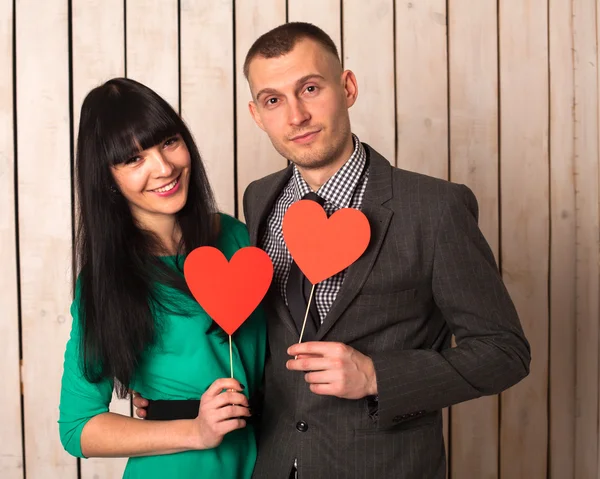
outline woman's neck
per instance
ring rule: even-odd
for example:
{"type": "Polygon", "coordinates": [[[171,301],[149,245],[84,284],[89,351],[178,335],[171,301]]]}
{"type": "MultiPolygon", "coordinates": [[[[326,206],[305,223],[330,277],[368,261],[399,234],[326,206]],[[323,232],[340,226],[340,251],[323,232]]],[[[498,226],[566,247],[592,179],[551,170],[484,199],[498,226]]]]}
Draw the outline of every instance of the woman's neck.
{"type": "Polygon", "coordinates": [[[154,234],[158,240],[160,250],[155,253],[158,255],[175,255],[178,251],[181,238],[181,230],[174,215],[166,215],[162,216],[154,216],[151,218],[137,218],[138,222],[142,228],[154,234]]]}

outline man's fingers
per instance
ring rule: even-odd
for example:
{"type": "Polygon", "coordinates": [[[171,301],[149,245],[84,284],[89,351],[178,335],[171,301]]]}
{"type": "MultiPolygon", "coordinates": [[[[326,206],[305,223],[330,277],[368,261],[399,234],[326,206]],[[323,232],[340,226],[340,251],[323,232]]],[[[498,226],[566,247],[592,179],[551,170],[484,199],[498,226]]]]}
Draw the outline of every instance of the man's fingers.
{"type": "Polygon", "coordinates": [[[339,372],[335,371],[319,371],[317,372],[310,372],[305,374],[305,381],[310,384],[331,384],[335,382],[339,382],[340,378],[339,372]]]}
{"type": "Polygon", "coordinates": [[[317,357],[308,357],[300,358],[296,359],[288,360],[286,364],[287,369],[297,371],[319,371],[324,370],[331,369],[335,367],[335,363],[331,359],[327,358],[317,357]]]}
{"type": "Polygon", "coordinates": [[[148,401],[139,395],[139,393],[135,393],[133,399],[133,405],[137,408],[144,408],[148,406],[148,401]]]}
{"type": "Polygon", "coordinates": [[[347,346],[342,343],[334,342],[313,341],[304,343],[295,344],[289,347],[287,351],[288,355],[296,357],[305,354],[327,356],[341,356],[346,350],[347,346]]]}
{"type": "Polygon", "coordinates": [[[139,418],[144,419],[146,416],[146,410],[144,409],[136,409],[136,414],[139,418]]]}

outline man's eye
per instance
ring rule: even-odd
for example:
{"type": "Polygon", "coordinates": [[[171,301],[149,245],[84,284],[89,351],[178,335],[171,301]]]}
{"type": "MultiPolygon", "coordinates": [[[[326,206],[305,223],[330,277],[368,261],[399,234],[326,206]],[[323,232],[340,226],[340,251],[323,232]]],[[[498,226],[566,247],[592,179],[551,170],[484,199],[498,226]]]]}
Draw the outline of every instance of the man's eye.
{"type": "Polygon", "coordinates": [[[306,91],[310,93],[315,92],[317,89],[317,87],[313,85],[306,87],[306,91]]]}
{"type": "Polygon", "coordinates": [[[276,104],[278,100],[276,99],[278,98],[270,98],[267,100],[267,104],[272,105],[276,104]]]}

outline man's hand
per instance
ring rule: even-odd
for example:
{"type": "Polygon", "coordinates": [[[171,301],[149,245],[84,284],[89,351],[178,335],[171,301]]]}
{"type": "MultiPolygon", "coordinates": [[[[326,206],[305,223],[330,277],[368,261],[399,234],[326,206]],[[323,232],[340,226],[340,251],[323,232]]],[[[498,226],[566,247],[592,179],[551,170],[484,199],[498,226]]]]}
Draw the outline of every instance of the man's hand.
{"type": "Polygon", "coordinates": [[[139,418],[144,419],[146,416],[146,409],[145,409],[148,405],[148,401],[144,398],[138,393],[132,390],[133,396],[133,404],[135,407],[135,413],[139,418]]]}
{"type": "Polygon", "coordinates": [[[293,345],[287,350],[288,354],[296,358],[287,361],[286,366],[289,370],[298,371],[305,371],[305,381],[310,385],[310,389],[313,393],[321,395],[329,395],[347,399],[359,399],[371,395],[377,395],[376,373],[371,359],[353,348],[341,343],[333,342],[308,342],[293,345]]]}

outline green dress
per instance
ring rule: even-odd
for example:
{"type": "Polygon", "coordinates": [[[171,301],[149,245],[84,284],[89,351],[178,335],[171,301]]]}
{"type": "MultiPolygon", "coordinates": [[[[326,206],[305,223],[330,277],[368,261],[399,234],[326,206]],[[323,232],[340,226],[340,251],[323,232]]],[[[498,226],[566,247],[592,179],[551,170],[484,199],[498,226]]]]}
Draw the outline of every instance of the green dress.
{"type": "MultiPolygon", "coordinates": [[[[165,400],[198,399],[216,379],[230,377],[230,365],[228,335],[216,327],[207,333],[212,320],[193,299],[177,290],[162,286],[159,294],[169,294],[169,304],[176,304],[181,309],[175,313],[161,313],[155,318],[160,332],[159,340],[145,351],[131,387],[146,398],[153,400],[165,400]]],[[[219,447],[212,449],[164,455],[129,458],[123,478],[163,479],[172,477],[180,479],[218,478],[223,479],[251,478],[256,456],[256,441],[252,425],[248,424],[245,428],[228,433],[219,447]]],[[[66,348],[61,392],[59,425],[61,441],[68,453],[83,458],[80,441],[83,428],[92,417],[108,411],[113,391],[113,380],[106,379],[98,383],[89,383],[83,375],[80,348],[81,331],[79,323],[78,292],[76,287],[75,300],[71,308],[73,319],[71,335],[66,348]]],[[[235,378],[245,386],[244,394],[250,397],[262,383],[266,343],[266,321],[259,307],[233,336],[233,365],[235,378]]],[[[221,214],[221,231],[217,246],[229,260],[238,249],[250,245],[245,225],[231,217],[221,214]]],[[[164,257],[164,261],[175,267],[175,257],[164,257]]]]}

